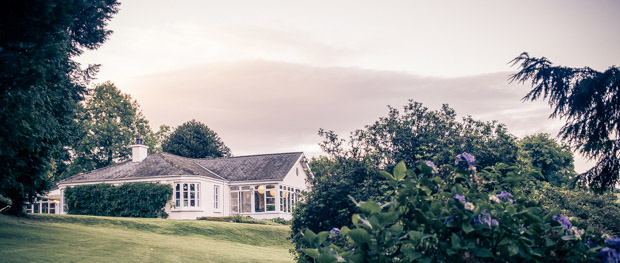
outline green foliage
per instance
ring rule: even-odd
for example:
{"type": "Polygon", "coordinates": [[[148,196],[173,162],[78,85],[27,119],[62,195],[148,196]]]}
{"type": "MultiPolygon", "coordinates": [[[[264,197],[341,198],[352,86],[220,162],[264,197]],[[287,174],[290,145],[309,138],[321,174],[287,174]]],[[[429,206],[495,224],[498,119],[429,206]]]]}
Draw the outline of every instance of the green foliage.
{"type": "MultiPolygon", "coordinates": [[[[305,245],[299,256],[300,262],[530,262],[601,262],[597,256],[600,246],[586,244],[586,239],[595,244],[602,244],[602,239],[598,234],[568,226],[559,216],[559,211],[553,211],[543,214],[537,204],[516,193],[512,196],[502,192],[486,191],[482,184],[475,183],[476,171],[458,167],[450,169],[452,175],[442,180],[430,166],[422,164],[414,171],[405,169],[402,162],[394,168],[393,174],[383,173],[390,185],[395,185],[395,195],[390,202],[381,203],[370,201],[354,202],[361,212],[352,217],[353,226],[316,233],[308,229],[304,232],[302,241],[305,245]]],[[[509,186],[514,177],[507,173],[497,177],[499,186],[509,186]]]]}
{"type": "Polygon", "coordinates": [[[83,96],[87,83],[98,69],[98,65],[90,65],[84,70],[72,58],[82,53],[84,49],[97,49],[112,32],[106,29],[107,23],[118,10],[118,3],[114,0],[95,1],[35,0],[33,1],[0,1],[0,194],[10,198],[13,204],[10,213],[24,216],[23,201],[49,190],[51,171],[54,167],[54,159],[61,158],[64,151],[63,147],[69,144],[76,125],[76,109],[83,96]]]}
{"type": "Polygon", "coordinates": [[[377,171],[365,162],[350,158],[344,159],[330,159],[326,157],[311,158],[309,164],[314,176],[307,179],[312,189],[304,198],[304,202],[300,202],[295,210],[291,225],[292,230],[291,237],[296,245],[296,249],[300,249],[304,246],[301,241],[303,230],[308,229],[317,232],[323,230],[350,224],[350,217],[359,210],[347,196],[352,196],[361,200],[373,200],[384,201],[390,192],[385,181],[377,171]]]}
{"type": "Polygon", "coordinates": [[[450,163],[458,153],[467,152],[477,157],[476,165],[479,169],[499,163],[516,164],[517,158],[516,138],[508,132],[502,123],[478,121],[466,116],[462,121],[456,121],[456,112],[445,103],[440,110],[431,111],[420,103],[409,100],[408,104],[404,106],[402,112],[395,108],[389,107],[389,114],[374,123],[352,133],[346,149],[344,146],[345,140],[339,140],[334,133],[321,130],[319,134],[325,138],[321,148],[332,157],[349,157],[357,159],[366,159],[374,166],[386,168],[396,164],[396,160],[403,160],[405,164],[412,167],[419,160],[430,160],[436,163],[450,163]]]}
{"type": "Polygon", "coordinates": [[[128,146],[135,143],[135,138],[139,137],[144,138],[149,150],[153,150],[157,143],[157,137],[150,128],[148,122],[142,114],[136,101],[131,99],[131,95],[123,94],[111,81],[96,86],[87,99],[84,106],[80,112],[80,134],[71,149],[74,154],[74,158],[68,168],[56,179],[62,179],[75,174],[81,173],[108,166],[131,158],[131,150],[128,146]]]}
{"type": "MultiPolygon", "coordinates": [[[[387,202],[394,190],[376,168],[392,167],[399,160],[404,160],[406,165],[413,166],[420,161],[432,160],[438,163],[453,163],[455,154],[465,151],[477,155],[476,166],[480,169],[500,162],[513,165],[517,165],[517,155],[516,138],[507,132],[502,124],[472,120],[471,116],[457,122],[455,111],[445,104],[440,110],[432,111],[416,102],[410,101],[402,112],[390,106],[389,114],[363,129],[353,132],[349,141],[341,140],[334,132],[321,130],[318,132],[324,139],[320,146],[330,157],[313,158],[310,163],[315,178],[309,178],[312,191],[305,197],[306,201],[299,204],[292,222],[292,238],[296,243],[297,249],[301,249],[303,244],[299,241],[304,230],[309,229],[316,232],[345,225],[351,226],[350,217],[359,210],[347,196],[351,196],[357,200],[368,200],[387,202]]],[[[438,173],[443,174],[443,169],[438,166],[438,173]]]]}
{"type": "Polygon", "coordinates": [[[520,71],[511,76],[511,81],[516,81],[522,83],[531,81],[532,89],[523,99],[533,101],[540,98],[547,101],[554,110],[550,117],[557,117],[565,119],[566,123],[560,131],[560,135],[585,156],[598,161],[595,166],[580,176],[594,189],[599,190],[613,189],[620,175],[620,95],[620,68],[613,66],[603,72],[596,71],[588,67],[580,68],[572,68],[552,65],[550,61],[543,57],[539,58],[530,57],[527,53],[523,53],[513,60],[513,65],[520,64],[520,71]]]}
{"type": "Polygon", "coordinates": [[[542,179],[556,186],[568,186],[575,177],[573,154],[568,146],[559,144],[547,134],[541,133],[539,134],[527,136],[518,141],[519,153],[519,160],[522,164],[540,171],[542,175],[542,179]]]}
{"type": "Polygon", "coordinates": [[[554,209],[559,209],[573,220],[576,226],[583,228],[591,227],[594,231],[614,236],[620,236],[620,205],[617,204],[617,197],[612,193],[599,194],[585,189],[567,189],[551,185],[547,183],[539,183],[528,193],[531,199],[541,202],[543,211],[550,211],[554,209]]]}
{"type": "Polygon", "coordinates": [[[204,124],[195,120],[191,120],[181,125],[174,130],[162,145],[162,150],[165,152],[190,158],[221,157],[230,157],[230,149],[223,143],[218,135],[204,124]]]}
{"type": "Polygon", "coordinates": [[[168,217],[164,211],[164,207],[172,195],[172,187],[167,184],[139,183],[126,183],[119,186],[107,184],[83,185],[65,188],[65,202],[67,206],[69,214],[109,216],[126,217],[144,217],[148,218],[163,217],[168,217]]]}

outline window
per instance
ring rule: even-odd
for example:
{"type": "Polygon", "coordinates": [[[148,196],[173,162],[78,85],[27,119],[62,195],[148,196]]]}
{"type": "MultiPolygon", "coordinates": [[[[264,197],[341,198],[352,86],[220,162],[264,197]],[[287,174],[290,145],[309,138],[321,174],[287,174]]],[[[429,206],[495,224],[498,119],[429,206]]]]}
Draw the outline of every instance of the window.
{"type": "Polygon", "coordinates": [[[275,185],[259,185],[255,187],[254,195],[255,201],[255,212],[275,211],[275,185]]]}
{"type": "Polygon", "coordinates": [[[279,211],[288,213],[292,213],[295,208],[297,203],[302,200],[301,199],[301,195],[302,191],[299,189],[294,188],[280,185],[279,188],[279,192],[280,204],[279,211]]]}
{"type": "Polygon", "coordinates": [[[230,196],[231,196],[230,200],[231,206],[231,213],[252,213],[251,200],[252,195],[251,192],[251,187],[247,186],[240,187],[238,186],[230,186],[231,191],[230,196]]]}
{"type": "Polygon", "coordinates": [[[45,198],[41,199],[42,198],[36,198],[33,204],[27,204],[26,207],[26,211],[29,213],[44,213],[55,214],[56,212],[56,202],[53,200],[45,198]]]}
{"type": "Polygon", "coordinates": [[[214,209],[219,209],[219,186],[215,185],[217,186],[214,186],[214,209]]]}
{"type": "Polygon", "coordinates": [[[175,183],[175,189],[174,187],[175,192],[174,196],[175,198],[175,206],[178,208],[183,208],[187,207],[196,208],[200,207],[199,199],[200,189],[200,183],[175,183]]]}

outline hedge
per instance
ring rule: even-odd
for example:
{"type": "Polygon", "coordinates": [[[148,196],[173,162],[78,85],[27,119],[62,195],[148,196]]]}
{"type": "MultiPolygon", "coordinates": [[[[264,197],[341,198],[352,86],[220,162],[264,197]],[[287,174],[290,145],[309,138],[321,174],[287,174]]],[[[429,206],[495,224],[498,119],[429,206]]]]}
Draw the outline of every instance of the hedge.
{"type": "Polygon", "coordinates": [[[172,196],[172,187],[167,184],[143,183],[126,183],[119,186],[108,184],[82,185],[66,188],[64,192],[65,196],[65,201],[69,214],[106,216],[127,217],[136,217],[155,218],[160,217],[165,218],[167,215],[164,210],[166,203],[172,196]]]}

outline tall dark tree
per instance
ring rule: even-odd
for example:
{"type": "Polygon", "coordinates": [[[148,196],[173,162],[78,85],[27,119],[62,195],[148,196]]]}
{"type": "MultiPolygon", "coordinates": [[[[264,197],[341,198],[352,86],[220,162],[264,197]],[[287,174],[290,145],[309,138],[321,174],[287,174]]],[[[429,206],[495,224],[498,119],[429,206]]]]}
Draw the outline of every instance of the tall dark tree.
{"type": "Polygon", "coordinates": [[[118,10],[117,0],[30,0],[26,1],[8,0],[0,2],[0,194],[10,198],[12,202],[10,213],[18,215],[24,215],[23,205],[25,199],[41,193],[49,188],[50,166],[54,164],[53,159],[68,143],[68,137],[74,132],[70,129],[75,126],[75,112],[78,102],[82,100],[86,83],[97,70],[97,66],[90,66],[83,70],[72,58],[81,54],[84,49],[96,49],[106,40],[111,33],[106,27],[107,23],[118,10]]]}
{"type": "Polygon", "coordinates": [[[191,120],[177,127],[162,144],[162,151],[190,158],[221,157],[227,157],[231,155],[230,150],[222,141],[218,135],[204,124],[195,120],[191,120]]]}
{"type": "Polygon", "coordinates": [[[70,175],[108,166],[129,159],[132,151],[126,146],[134,143],[136,137],[142,137],[151,152],[159,142],[139,108],[137,101],[133,100],[129,94],[123,94],[111,81],[97,85],[90,93],[80,113],[80,120],[79,127],[81,132],[78,140],[71,147],[74,157],[65,175],[70,175]]]}
{"type": "Polygon", "coordinates": [[[539,99],[547,100],[553,111],[549,118],[558,118],[565,119],[566,123],[560,131],[560,136],[586,157],[597,162],[593,168],[580,175],[580,178],[589,184],[591,188],[602,191],[614,187],[620,174],[620,68],[613,66],[603,72],[597,71],[588,67],[578,68],[555,66],[545,57],[540,58],[530,57],[527,53],[523,53],[512,61],[513,65],[519,65],[520,70],[509,79],[521,83],[531,82],[532,89],[522,100],[527,101],[533,101],[539,99]]]}

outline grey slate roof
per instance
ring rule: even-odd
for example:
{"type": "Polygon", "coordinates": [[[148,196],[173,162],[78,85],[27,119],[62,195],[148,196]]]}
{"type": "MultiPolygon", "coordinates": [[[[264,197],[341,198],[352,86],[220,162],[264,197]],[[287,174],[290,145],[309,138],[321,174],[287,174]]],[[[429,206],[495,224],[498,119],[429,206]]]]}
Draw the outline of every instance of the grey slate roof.
{"type": "Polygon", "coordinates": [[[192,159],[166,153],[161,153],[149,154],[146,159],[139,163],[134,163],[130,160],[125,162],[102,168],[82,174],[78,174],[64,179],[59,183],[74,183],[96,181],[102,181],[144,178],[171,175],[198,175],[216,179],[233,181],[256,180],[282,180],[293,166],[297,160],[303,153],[299,152],[291,153],[269,154],[224,158],[204,159],[192,159]]]}
{"type": "Polygon", "coordinates": [[[290,153],[269,154],[211,159],[197,159],[196,162],[213,172],[231,181],[243,181],[266,180],[282,180],[301,156],[303,152],[294,152],[290,153]]]}

